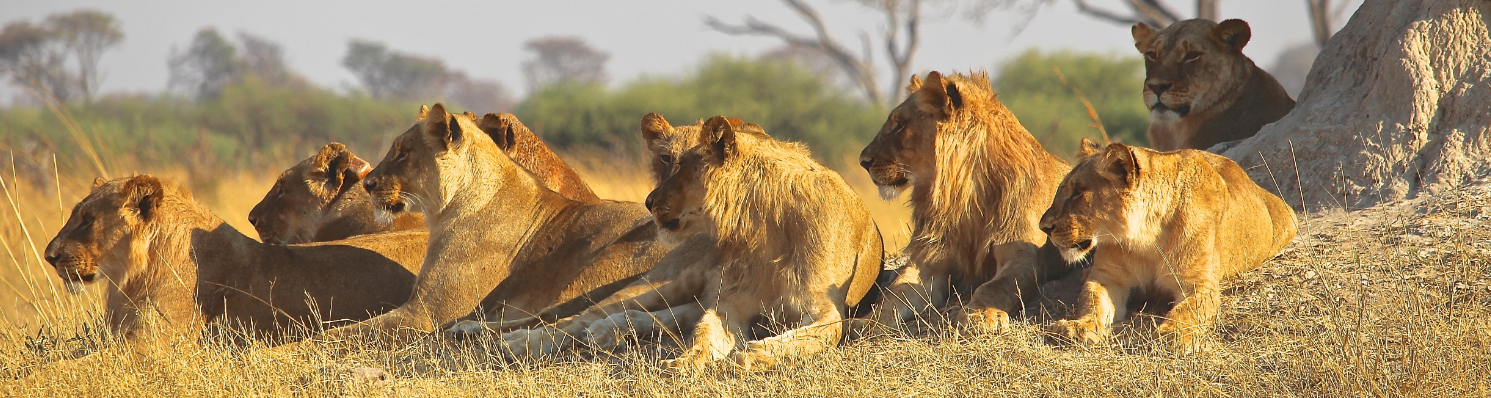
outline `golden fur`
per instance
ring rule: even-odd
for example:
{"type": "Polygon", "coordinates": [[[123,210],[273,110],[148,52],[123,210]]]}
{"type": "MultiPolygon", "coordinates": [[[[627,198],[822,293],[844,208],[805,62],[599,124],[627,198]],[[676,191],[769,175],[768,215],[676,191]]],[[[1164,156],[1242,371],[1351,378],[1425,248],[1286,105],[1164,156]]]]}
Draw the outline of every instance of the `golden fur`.
{"type": "Polygon", "coordinates": [[[648,205],[660,229],[659,238],[665,242],[683,242],[699,234],[713,235],[720,262],[706,265],[706,287],[698,298],[706,311],[694,331],[693,346],[669,364],[673,367],[693,369],[726,358],[747,369],[770,366],[782,358],[806,356],[836,344],[843,335],[850,308],[869,291],[879,273],[882,258],[881,237],[862,202],[836,173],[816,163],[802,144],[778,141],[751,134],[738,134],[729,121],[717,116],[704,123],[698,143],[679,158],[671,174],[648,196],[648,205]],[[798,327],[766,339],[741,345],[756,316],[776,315],[798,327]]]}
{"type": "Polygon", "coordinates": [[[1133,26],[1132,33],[1137,50],[1145,56],[1146,76],[1143,98],[1151,119],[1148,135],[1152,146],[1158,150],[1193,149],[1205,150],[1217,144],[1252,137],[1265,125],[1276,121],[1291,111],[1295,104],[1284,89],[1272,76],[1255,65],[1242,51],[1252,34],[1246,22],[1234,19],[1216,23],[1202,18],[1175,22],[1159,32],[1141,22],[1133,26]]]}
{"type": "Polygon", "coordinates": [[[586,203],[569,199],[540,185],[530,172],[512,161],[471,119],[448,114],[442,105],[436,104],[421,123],[398,137],[385,157],[363,181],[378,214],[385,218],[409,211],[424,211],[431,237],[424,269],[407,304],[365,323],[326,332],[332,338],[374,330],[402,339],[446,325],[477,310],[492,320],[524,317],[550,307],[564,308],[564,317],[584,309],[597,299],[606,297],[649,269],[668,251],[656,242],[656,232],[641,205],[609,201],[586,203]]]}
{"type": "Polygon", "coordinates": [[[283,335],[292,324],[318,330],[324,322],[366,319],[405,302],[413,287],[427,234],[415,230],[319,244],[280,246],[260,243],[241,234],[192,200],[190,194],[173,182],[143,175],[107,181],[99,180],[91,193],[75,206],[68,221],[49,244],[44,255],[71,289],[96,280],[108,283],[104,314],[113,332],[131,344],[149,336],[169,335],[195,340],[204,324],[215,320],[265,335],[283,335]],[[163,325],[170,330],[148,330],[145,324],[163,325]],[[144,322],[148,316],[159,322],[144,322]]]}
{"type": "Polygon", "coordinates": [[[1225,157],[1197,150],[1161,152],[1114,143],[1103,149],[1084,139],[1083,159],[1063,181],[1052,207],[1042,217],[1041,225],[1066,258],[1075,261],[1094,253],[1075,320],[1060,320],[1048,328],[1055,341],[1102,343],[1114,322],[1124,318],[1132,292],[1139,291],[1173,304],[1156,331],[1181,352],[1196,350],[1213,321],[1220,305],[1220,281],[1252,269],[1276,254],[1295,237],[1296,221],[1293,210],[1278,197],[1255,184],[1241,167],[1225,157]]]}
{"type": "Polygon", "coordinates": [[[891,199],[909,187],[914,230],[906,250],[911,259],[876,310],[875,317],[882,325],[897,326],[921,312],[942,307],[952,289],[970,300],[961,308],[953,308],[957,322],[993,329],[1001,328],[1008,323],[1008,312],[1020,310],[1024,300],[1035,294],[1041,281],[1066,274],[1071,268],[1042,247],[1047,239],[1036,226],[1068,165],[1045,151],[996,98],[985,73],[944,75],[931,71],[924,83],[913,75],[907,99],[894,109],[875,139],[862,151],[861,162],[886,199],[891,199]]]}
{"type": "Polygon", "coordinates": [[[275,244],[293,244],[337,240],[364,234],[403,230],[423,227],[423,217],[417,213],[408,213],[390,222],[381,222],[374,218],[372,206],[366,191],[361,188],[360,181],[372,166],[356,156],[340,143],[331,143],[321,148],[318,153],[302,161],[281,174],[264,198],[253,207],[249,214],[249,220],[263,242],[275,244]]]}
{"type": "MultiPolygon", "coordinates": [[[[751,250],[751,256],[722,251],[715,239],[716,229],[697,229],[685,233],[665,222],[662,232],[669,242],[683,241],[641,279],[578,315],[535,329],[519,329],[503,336],[515,356],[548,354],[582,341],[594,348],[608,349],[614,347],[623,333],[652,334],[664,329],[676,333],[684,326],[698,323],[706,314],[700,301],[719,293],[736,289],[720,287],[721,258],[738,258],[731,264],[757,262],[760,256],[784,255],[770,250],[751,250]]],[[[752,182],[729,185],[733,188],[759,187],[761,181],[797,181],[796,186],[822,190],[811,195],[787,190],[718,190],[714,202],[739,202],[749,207],[775,208],[783,214],[792,214],[794,209],[783,209],[783,204],[801,202],[787,199],[828,195],[829,199],[814,199],[810,202],[852,204],[863,207],[848,191],[831,185],[838,178],[813,162],[800,145],[774,141],[758,126],[733,118],[715,118],[709,126],[726,130],[753,143],[738,151],[755,153],[748,158],[731,159],[730,175],[766,164],[787,164],[772,168],[771,175],[735,176],[752,182]],[[812,173],[793,173],[807,169],[812,173]]],[[[699,145],[701,123],[673,128],[660,115],[650,114],[643,116],[640,129],[649,149],[657,156],[653,168],[660,187],[677,166],[680,173],[692,173],[700,169],[678,164],[688,149],[699,145]]],[[[841,265],[853,268],[853,282],[847,293],[808,285],[806,294],[837,300],[839,307],[861,305],[877,274],[883,248],[878,232],[867,217],[839,228],[869,228],[854,241],[857,257],[841,265]]],[[[765,229],[799,236],[821,228],[825,217],[800,215],[775,217],[755,214],[770,219],[814,219],[782,226],[732,225],[725,228],[765,229]]],[[[502,331],[527,327],[556,318],[546,312],[532,319],[501,323],[464,322],[451,330],[457,333],[473,333],[488,329],[502,331]]],[[[759,246],[806,249],[793,259],[812,253],[826,253],[826,249],[801,242],[788,244],[767,239],[771,243],[756,242],[759,246]]],[[[773,285],[759,274],[727,276],[737,284],[773,285]]],[[[747,311],[777,304],[760,296],[771,290],[763,288],[756,297],[733,297],[741,301],[759,300],[747,311]]],[[[754,350],[737,359],[746,365],[764,365],[769,358],[741,359],[767,351],[754,350]]],[[[747,323],[740,329],[747,329],[754,320],[737,310],[737,321],[747,323]]],[[[761,343],[778,349],[784,344],[805,344],[812,349],[812,339],[802,343],[761,343]]],[[[649,197],[679,200],[683,196],[658,193],[649,197]]],[[[813,332],[794,332],[794,336],[832,332],[815,327],[813,332]]],[[[804,206],[796,211],[819,212],[824,208],[804,206]]],[[[656,211],[664,205],[649,201],[656,211]]],[[[696,183],[690,186],[696,190],[703,186],[696,183]]],[[[775,341],[796,339],[788,336],[775,341]]],[[[739,240],[741,234],[729,234],[739,240]]],[[[712,335],[717,340],[725,337],[712,335]]]]}
{"type": "MultiPolygon", "coordinates": [[[[381,222],[374,217],[372,205],[366,191],[360,188],[359,182],[372,167],[338,143],[332,143],[325,146],[316,154],[281,174],[272,188],[248,215],[263,242],[284,244],[335,240],[357,235],[424,227],[424,220],[419,212],[407,212],[390,222],[381,222]]],[[[567,165],[513,115],[488,113],[478,120],[473,114],[457,115],[477,122],[479,128],[486,132],[513,161],[533,174],[542,185],[573,200],[594,203],[601,201],[571,167],[567,165]]],[[[429,108],[421,107],[420,118],[424,117],[429,108]]]]}

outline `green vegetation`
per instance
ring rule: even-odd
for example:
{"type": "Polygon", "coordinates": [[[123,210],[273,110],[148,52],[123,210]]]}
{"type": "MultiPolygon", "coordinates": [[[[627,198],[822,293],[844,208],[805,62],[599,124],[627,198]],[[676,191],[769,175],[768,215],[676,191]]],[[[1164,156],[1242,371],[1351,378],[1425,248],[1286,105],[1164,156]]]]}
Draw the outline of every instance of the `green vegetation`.
{"type": "Polygon", "coordinates": [[[776,138],[804,142],[812,148],[816,156],[825,159],[857,152],[876,132],[884,119],[884,110],[871,107],[830,85],[825,78],[811,74],[794,63],[717,55],[707,58],[695,72],[682,78],[641,78],[614,90],[596,85],[557,84],[542,88],[520,103],[515,114],[553,145],[563,148],[594,146],[625,153],[640,148],[638,125],[640,116],[648,112],[657,112],[677,126],[715,115],[730,115],[760,125],[776,138]]]}
{"type": "Polygon", "coordinates": [[[1087,137],[1101,143],[1100,135],[1079,99],[1058,77],[1053,68],[1059,68],[1066,77],[1092,104],[1112,140],[1147,147],[1148,113],[1142,102],[1143,63],[1138,57],[1069,52],[1071,51],[1047,52],[1030,50],[1000,65],[993,83],[999,93],[999,99],[1014,113],[1024,126],[1054,154],[1070,158],[1081,138],[1087,137]]]}

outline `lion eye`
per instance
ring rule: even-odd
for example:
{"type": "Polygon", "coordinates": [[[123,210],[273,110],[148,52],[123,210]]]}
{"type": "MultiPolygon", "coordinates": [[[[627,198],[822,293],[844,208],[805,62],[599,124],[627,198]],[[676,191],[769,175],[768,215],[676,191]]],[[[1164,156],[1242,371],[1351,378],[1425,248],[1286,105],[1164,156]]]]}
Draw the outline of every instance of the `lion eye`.
{"type": "Polygon", "coordinates": [[[1152,51],[1150,52],[1146,52],[1144,55],[1146,59],[1147,60],[1152,61],[1156,61],[1158,57],[1157,58],[1157,53],[1156,53],[1152,51]]]}
{"type": "Polygon", "coordinates": [[[905,128],[905,123],[901,122],[902,121],[897,121],[893,127],[892,133],[898,133],[904,130],[905,128]]]}
{"type": "Polygon", "coordinates": [[[673,165],[673,157],[670,155],[664,154],[658,156],[659,161],[665,165],[673,165]]]}
{"type": "Polygon", "coordinates": [[[401,161],[405,159],[406,157],[406,152],[402,151],[398,151],[396,156],[394,160],[397,161],[401,161]]]}
{"type": "Polygon", "coordinates": [[[80,229],[85,229],[91,226],[94,220],[94,218],[90,215],[84,215],[80,223],[77,228],[80,229]]]}
{"type": "Polygon", "coordinates": [[[1200,58],[1203,54],[1199,52],[1193,51],[1187,53],[1183,60],[1185,62],[1193,61],[1200,58]]]}

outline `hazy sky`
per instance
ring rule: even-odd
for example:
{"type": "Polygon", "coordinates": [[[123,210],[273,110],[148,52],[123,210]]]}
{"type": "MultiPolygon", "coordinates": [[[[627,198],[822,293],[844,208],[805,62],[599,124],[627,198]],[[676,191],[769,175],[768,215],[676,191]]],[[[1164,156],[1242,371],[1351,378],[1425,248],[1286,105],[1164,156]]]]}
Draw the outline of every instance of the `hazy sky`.
{"type": "MultiPolygon", "coordinates": [[[[103,56],[101,68],[107,72],[102,91],[158,91],[167,85],[166,60],[173,46],[183,48],[198,29],[213,25],[229,36],[241,30],[282,43],[289,66],[325,87],[350,87],[356,79],[339,64],[350,38],[380,41],[399,51],[442,58],[448,65],[475,77],[498,80],[520,95],[525,88],[520,63],[532,56],[521,48],[526,39],[549,35],[579,36],[612,55],[608,67],[613,84],[641,75],[673,75],[687,70],[712,51],[754,55],[780,45],[774,38],[734,37],[708,30],[700,20],[708,14],[736,23],[749,14],[807,35],[809,28],[779,2],[768,0],[742,1],[704,0],[589,1],[562,0],[519,2],[432,1],[418,2],[325,0],[321,1],[214,1],[0,0],[0,21],[39,20],[52,13],[90,7],[110,12],[120,19],[126,35],[124,43],[103,56]]],[[[1128,28],[1078,15],[1069,0],[1044,4],[1018,35],[1014,27],[1025,18],[1016,12],[995,12],[980,26],[954,16],[925,26],[923,45],[913,65],[915,71],[987,68],[1028,48],[1134,52],[1128,28]]],[[[1286,46],[1310,41],[1304,0],[1224,0],[1219,4],[1223,18],[1242,18],[1251,24],[1254,36],[1244,51],[1266,68],[1286,46]]],[[[841,42],[857,47],[859,29],[876,34],[882,19],[846,1],[808,0],[819,8],[841,42]]],[[[1121,0],[1089,0],[1091,4],[1122,11],[1121,0]]],[[[1192,14],[1194,1],[1168,0],[1183,13],[1192,14]]],[[[1353,0],[1348,16],[1361,0],[1353,0]]]]}

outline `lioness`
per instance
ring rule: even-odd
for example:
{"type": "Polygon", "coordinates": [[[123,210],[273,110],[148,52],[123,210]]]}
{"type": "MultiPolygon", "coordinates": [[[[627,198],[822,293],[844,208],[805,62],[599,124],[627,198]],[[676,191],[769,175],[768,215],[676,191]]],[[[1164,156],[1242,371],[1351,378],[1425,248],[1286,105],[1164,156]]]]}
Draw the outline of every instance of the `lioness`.
{"type": "MultiPolygon", "coordinates": [[[[249,214],[249,220],[264,242],[284,244],[334,240],[363,234],[423,227],[425,222],[418,212],[405,212],[391,223],[380,223],[373,215],[373,208],[366,190],[360,189],[360,180],[372,167],[338,143],[332,143],[322,148],[319,153],[303,161],[282,174],[271,189],[249,214]]],[[[487,113],[477,123],[513,161],[533,173],[542,185],[575,201],[593,203],[601,201],[579,176],[513,115],[487,113]]],[[[421,121],[429,108],[421,106],[420,115],[421,121]]],[[[474,113],[460,116],[476,120],[474,113]]]]}
{"type": "Polygon", "coordinates": [[[189,193],[171,181],[142,175],[108,181],[98,179],[92,192],[74,207],[68,220],[47,247],[44,258],[55,267],[68,289],[77,293],[85,283],[101,280],[108,282],[105,316],[113,332],[128,342],[163,333],[189,338],[199,337],[203,324],[220,318],[225,324],[246,326],[261,335],[278,335],[294,324],[318,329],[321,321],[361,320],[401,305],[410,295],[428,234],[421,231],[391,233],[318,244],[282,246],[260,243],[242,234],[193,201],[189,193]],[[143,330],[142,317],[158,316],[172,331],[143,330]]]}
{"type": "Polygon", "coordinates": [[[1144,23],[1135,24],[1131,29],[1136,48],[1145,58],[1146,78],[1142,97],[1150,113],[1151,124],[1148,129],[1149,142],[1156,150],[1197,149],[1205,150],[1217,144],[1253,136],[1265,125],[1278,120],[1291,111],[1295,104],[1281,85],[1241,52],[1251,36],[1249,25],[1242,20],[1232,19],[1217,23],[1202,18],[1175,22],[1159,32],[1144,23]]]}
{"type": "Polygon", "coordinates": [[[282,173],[264,198],[253,207],[248,217],[263,243],[290,244],[338,240],[358,235],[423,227],[423,217],[416,213],[407,214],[387,223],[380,222],[374,218],[371,203],[367,194],[360,186],[360,180],[371,169],[371,165],[351,153],[342,143],[331,143],[323,147],[315,154],[282,173]]]}
{"type": "Polygon", "coordinates": [[[617,290],[652,267],[668,250],[655,241],[656,232],[644,208],[637,204],[608,201],[585,203],[566,198],[540,185],[531,173],[509,159],[491,138],[468,119],[447,113],[442,104],[436,104],[421,123],[397,137],[384,159],[362,180],[380,217],[387,219],[409,211],[423,211],[431,236],[425,264],[412,296],[404,306],[360,324],[328,331],[326,337],[337,338],[368,331],[386,332],[389,337],[402,339],[446,325],[479,308],[492,320],[524,317],[550,307],[566,308],[569,316],[617,290]]]}
{"type": "Polygon", "coordinates": [[[1025,299],[1034,296],[1041,282],[1067,274],[1073,267],[1060,260],[1037,225],[1068,165],[1046,151],[996,98],[985,73],[943,75],[935,71],[928,74],[925,82],[913,75],[908,87],[909,97],[893,110],[881,130],[861,154],[861,164],[888,201],[909,187],[914,231],[905,251],[911,259],[874,311],[874,318],[883,325],[898,326],[920,312],[943,307],[951,290],[971,296],[962,308],[952,307],[956,323],[998,330],[1008,324],[1008,312],[1020,310],[1025,299]]]}
{"type": "Polygon", "coordinates": [[[801,144],[778,141],[751,134],[739,134],[725,117],[716,116],[703,123],[697,144],[681,155],[671,173],[648,197],[647,204],[659,228],[659,240],[673,246],[701,234],[713,234],[719,263],[704,264],[706,284],[698,298],[705,311],[693,334],[693,346],[668,364],[675,368],[695,369],[726,357],[746,369],[769,366],[784,358],[804,356],[835,345],[844,333],[849,310],[873,285],[882,262],[881,238],[864,205],[838,174],[816,163],[801,144]],[[773,337],[740,345],[756,316],[771,315],[800,326],[773,337]]]}
{"type": "Polygon", "coordinates": [[[1041,226],[1066,259],[1076,261],[1095,251],[1078,307],[1078,319],[1055,322],[1047,328],[1057,342],[1100,343],[1106,338],[1113,322],[1124,318],[1131,292],[1147,290],[1174,303],[1156,330],[1182,352],[1196,350],[1217,313],[1220,299],[1220,281],[1253,268],[1280,252],[1296,235],[1296,218],[1291,208],[1278,197],[1255,184],[1241,167],[1225,157],[1198,150],[1159,152],[1115,143],[1104,148],[1084,139],[1080,162],[1061,184],[1052,206],[1042,217],[1041,226]]]}

